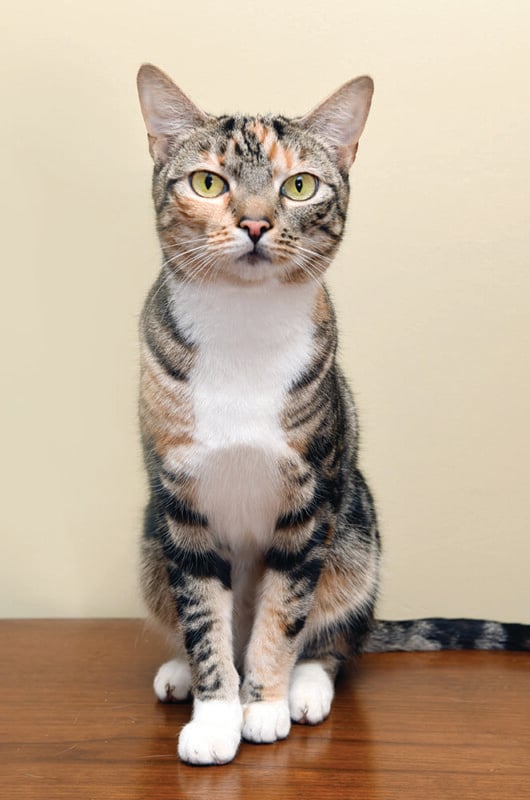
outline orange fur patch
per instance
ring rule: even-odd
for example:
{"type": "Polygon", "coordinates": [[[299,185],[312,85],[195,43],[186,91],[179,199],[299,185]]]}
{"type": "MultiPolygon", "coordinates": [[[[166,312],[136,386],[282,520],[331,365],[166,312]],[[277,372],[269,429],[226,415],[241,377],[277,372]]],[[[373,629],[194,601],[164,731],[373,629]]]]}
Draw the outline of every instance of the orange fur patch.
{"type": "Polygon", "coordinates": [[[142,362],[141,391],[141,405],[140,412],[143,431],[153,443],[154,447],[161,458],[165,458],[171,449],[191,445],[193,441],[193,414],[190,400],[186,396],[186,390],[177,384],[170,390],[167,384],[168,377],[145,347],[142,362]]]}
{"type": "Polygon", "coordinates": [[[317,295],[312,315],[312,319],[317,326],[327,322],[331,319],[331,312],[330,303],[325,291],[322,287],[317,295]]]}

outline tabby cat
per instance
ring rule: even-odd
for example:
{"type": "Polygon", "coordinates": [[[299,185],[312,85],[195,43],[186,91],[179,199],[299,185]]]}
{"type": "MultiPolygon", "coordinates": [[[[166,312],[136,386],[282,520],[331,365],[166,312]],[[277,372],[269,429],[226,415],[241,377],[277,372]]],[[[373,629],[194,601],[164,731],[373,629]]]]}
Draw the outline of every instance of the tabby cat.
{"type": "MultiPolygon", "coordinates": [[[[163,268],[147,299],[141,321],[141,427],[151,494],[145,517],[142,568],[144,594],[151,612],[171,631],[176,657],[161,667],[153,684],[160,701],[180,700],[194,694],[193,717],[180,734],[178,752],[183,761],[198,764],[226,763],[235,757],[241,737],[253,742],[270,742],[287,737],[291,722],[318,724],[329,714],[338,667],[361,649],[440,646],[440,638],[428,639],[434,623],[427,621],[389,630],[372,626],[381,548],[372,498],[357,464],[358,427],[353,401],[336,360],[337,333],[333,308],[322,280],[343,235],[349,191],[348,175],[369,110],[374,85],[368,76],[351,80],[304,118],[277,116],[213,116],[203,113],[156,67],[144,64],[138,74],[138,88],[154,166],[153,191],[163,268]]],[[[490,630],[489,647],[504,632],[490,630]]]]}

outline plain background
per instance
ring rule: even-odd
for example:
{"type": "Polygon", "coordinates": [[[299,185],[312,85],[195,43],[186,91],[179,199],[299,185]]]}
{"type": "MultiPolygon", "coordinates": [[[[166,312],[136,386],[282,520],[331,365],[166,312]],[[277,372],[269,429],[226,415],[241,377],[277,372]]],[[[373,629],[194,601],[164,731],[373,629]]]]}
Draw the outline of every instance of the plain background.
{"type": "Polygon", "coordinates": [[[354,387],[363,426],[362,463],[377,498],[385,546],[380,616],[464,615],[530,622],[529,470],[530,124],[530,4],[525,0],[327,0],[200,2],[114,0],[29,0],[4,10],[1,33],[2,146],[1,441],[3,461],[0,578],[0,614],[7,616],[125,616],[143,614],[137,579],[137,549],[145,491],[136,423],[137,327],[140,306],[160,264],[150,197],[151,164],[135,89],[135,73],[143,60],[162,66],[205,110],[302,114],[350,77],[369,72],[376,82],[375,101],[352,173],[353,192],[347,236],[328,279],[341,322],[341,358],[354,387]]]}

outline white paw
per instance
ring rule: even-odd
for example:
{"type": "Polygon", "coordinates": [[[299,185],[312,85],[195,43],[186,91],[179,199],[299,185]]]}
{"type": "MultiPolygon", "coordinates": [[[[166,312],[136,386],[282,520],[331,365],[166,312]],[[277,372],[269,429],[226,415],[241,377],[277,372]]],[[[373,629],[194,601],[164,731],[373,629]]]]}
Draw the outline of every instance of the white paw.
{"type": "Polygon", "coordinates": [[[184,700],[188,697],[191,686],[191,673],[189,665],[187,661],[183,659],[174,659],[163,664],[159,669],[155,677],[153,685],[155,693],[159,700],[163,702],[180,701],[184,700]]]}
{"type": "Polygon", "coordinates": [[[330,677],[319,663],[315,661],[309,661],[295,666],[291,678],[289,694],[289,701],[290,715],[292,720],[299,723],[317,724],[324,720],[329,714],[334,694],[334,685],[330,677]]]}
{"type": "Polygon", "coordinates": [[[279,739],[283,739],[288,736],[290,727],[289,705],[284,701],[259,701],[250,703],[244,706],[243,736],[246,740],[257,743],[271,743],[279,739]]]}
{"type": "Polygon", "coordinates": [[[232,760],[237,752],[241,737],[242,713],[239,701],[200,701],[196,700],[194,704],[194,712],[192,721],[185,726],[180,733],[178,745],[178,755],[185,762],[198,765],[223,764],[232,760]]]}

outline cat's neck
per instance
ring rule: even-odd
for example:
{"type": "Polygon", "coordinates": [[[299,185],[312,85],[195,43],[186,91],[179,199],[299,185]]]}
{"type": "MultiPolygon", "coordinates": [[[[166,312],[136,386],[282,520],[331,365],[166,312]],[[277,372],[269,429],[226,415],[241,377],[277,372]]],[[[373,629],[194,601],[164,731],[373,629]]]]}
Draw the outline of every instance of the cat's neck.
{"type": "Polygon", "coordinates": [[[171,277],[168,284],[171,311],[181,331],[193,341],[217,343],[223,348],[239,348],[243,345],[246,350],[254,348],[258,351],[287,344],[313,327],[314,310],[319,297],[324,291],[323,286],[313,281],[297,284],[281,284],[278,280],[256,285],[233,285],[226,283],[209,283],[183,282],[171,277]]]}

